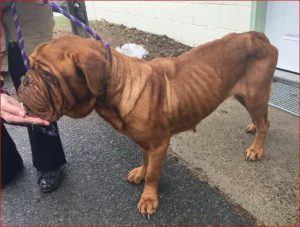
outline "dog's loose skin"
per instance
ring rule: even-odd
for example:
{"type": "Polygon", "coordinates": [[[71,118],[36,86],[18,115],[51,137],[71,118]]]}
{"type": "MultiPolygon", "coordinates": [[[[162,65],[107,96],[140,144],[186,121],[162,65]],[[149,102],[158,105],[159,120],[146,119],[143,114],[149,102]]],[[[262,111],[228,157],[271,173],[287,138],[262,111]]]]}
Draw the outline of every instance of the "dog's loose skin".
{"type": "Polygon", "coordinates": [[[247,128],[247,132],[256,134],[253,142],[246,152],[246,157],[250,160],[262,159],[264,151],[264,141],[269,124],[268,117],[268,101],[272,79],[277,61],[277,51],[262,33],[250,32],[241,34],[230,34],[221,39],[199,46],[178,57],[172,58],[160,58],[150,61],[146,61],[128,57],[112,50],[112,65],[105,58],[105,50],[100,42],[89,39],[84,39],[74,36],[65,36],[48,43],[44,44],[37,48],[30,58],[32,70],[26,75],[18,93],[20,99],[33,115],[52,121],[57,121],[63,115],[78,118],[86,116],[94,109],[117,130],[127,135],[142,147],[144,156],[144,162],[142,166],[136,168],[129,172],[128,177],[129,182],[138,183],[145,180],[144,190],[138,205],[139,212],[144,215],[152,215],[156,210],[159,204],[157,192],[160,174],[167,152],[171,136],[177,133],[195,128],[198,123],[212,112],[228,97],[235,96],[247,109],[252,119],[252,123],[247,128]]]}

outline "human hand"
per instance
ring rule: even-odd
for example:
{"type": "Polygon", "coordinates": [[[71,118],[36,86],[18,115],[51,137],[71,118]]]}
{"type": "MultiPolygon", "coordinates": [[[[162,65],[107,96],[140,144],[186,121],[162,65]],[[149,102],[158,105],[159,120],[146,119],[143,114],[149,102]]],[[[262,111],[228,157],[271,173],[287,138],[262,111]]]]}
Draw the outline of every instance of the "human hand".
{"type": "Polygon", "coordinates": [[[9,123],[27,123],[32,124],[47,125],[51,124],[47,121],[39,118],[33,117],[27,115],[25,110],[21,107],[21,105],[17,100],[10,96],[5,94],[1,94],[1,117],[7,121],[9,123]]]}

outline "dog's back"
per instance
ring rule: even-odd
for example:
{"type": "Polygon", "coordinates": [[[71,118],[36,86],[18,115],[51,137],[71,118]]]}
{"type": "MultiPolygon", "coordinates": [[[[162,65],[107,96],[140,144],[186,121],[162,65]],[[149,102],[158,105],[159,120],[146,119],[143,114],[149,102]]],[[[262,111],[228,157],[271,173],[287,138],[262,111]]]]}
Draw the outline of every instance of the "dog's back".
{"type": "Polygon", "coordinates": [[[246,86],[255,86],[260,87],[265,90],[269,90],[278,55],[276,48],[271,45],[268,39],[263,33],[255,32],[248,32],[240,34],[233,33],[222,38],[194,48],[190,51],[176,58],[163,58],[152,61],[153,68],[166,78],[172,98],[167,97],[169,103],[172,119],[171,118],[172,133],[175,133],[193,128],[200,120],[204,118],[217,108],[220,103],[230,96],[241,94],[241,89],[247,90],[246,86]],[[243,83],[244,80],[248,80],[248,76],[255,83],[251,85],[243,83]],[[259,80],[254,79],[261,76],[259,80]],[[250,71],[252,75],[249,75],[250,71]]]}

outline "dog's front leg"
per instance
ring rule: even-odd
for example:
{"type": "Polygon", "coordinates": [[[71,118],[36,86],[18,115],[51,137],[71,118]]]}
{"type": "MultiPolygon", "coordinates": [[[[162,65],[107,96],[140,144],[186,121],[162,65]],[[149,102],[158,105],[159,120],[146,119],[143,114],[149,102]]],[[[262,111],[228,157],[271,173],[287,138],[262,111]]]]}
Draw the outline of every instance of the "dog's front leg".
{"type": "Polygon", "coordinates": [[[156,212],[159,204],[158,195],[158,187],[161,170],[163,166],[166,156],[169,145],[170,139],[166,139],[158,146],[154,148],[145,151],[148,156],[148,166],[145,179],[145,183],[144,190],[142,194],[141,198],[138,204],[139,211],[143,216],[148,215],[148,217],[156,212]]]}

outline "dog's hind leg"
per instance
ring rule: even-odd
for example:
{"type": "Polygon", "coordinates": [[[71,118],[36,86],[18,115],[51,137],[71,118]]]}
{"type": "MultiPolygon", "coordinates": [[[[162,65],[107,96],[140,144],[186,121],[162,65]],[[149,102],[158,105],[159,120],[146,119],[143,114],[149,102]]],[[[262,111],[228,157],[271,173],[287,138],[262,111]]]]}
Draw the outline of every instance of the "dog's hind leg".
{"type": "Polygon", "coordinates": [[[245,106],[249,113],[252,119],[252,124],[251,122],[247,127],[245,132],[253,134],[256,132],[256,140],[262,132],[258,133],[258,124],[260,124],[260,128],[269,127],[268,115],[267,111],[269,97],[271,88],[272,80],[277,62],[278,56],[278,51],[275,47],[271,45],[267,37],[263,33],[252,32],[248,37],[247,48],[248,46],[248,56],[250,56],[247,63],[247,67],[244,75],[236,84],[233,90],[233,95],[239,100],[241,104],[245,106]],[[262,113],[258,114],[259,108],[262,113]]]}
{"type": "MultiPolygon", "coordinates": [[[[249,133],[250,134],[255,134],[256,130],[256,126],[253,121],[253,118],[252,121],[250,124],[248,124],[245,130],[245,132],[249,133]]],[[[235,94],[235,98],[248,110],[244,99],[242,96],[236,95],[235,94]]]]}
{"type": "Polygon", "coordinates": [[[270,124],[268,118],[268,104],[269,94],[268,90],[261,89],[250,93],[255,95],[246,94],[246,92],[242,95],[234,95],[237,99],[247,110],[251,116],[252,122],[247,126],[246,131],[248,133],[255,134],[254,140],[251,146],[247,149],[246,154],[246,158],[251,161],[258,160],[262,159],[264,152],[264,143],[267,131],[270,124]]]}
{"type": "Polygon", "coordinates": [[[264,154],[264,143],[267,131],[270,125],[268,118],[268,103],[273,75],[276,63],[273,58],[267,58],[259,59],[255,62],[253,62],[252,66],[241,80],[237,83],[233,93],[236,98],[245,106],[251,117],[252,123],[248,125],[247,132],[252,133],[256,132],[254,140],[251,146],[246,150],[246,156],[248,160],[261,160],[264,154]]]}
{"type": "Polygon", "coordinates": [[[140,166],[136,168],[135,168],[128,173],[128,178],[127,178],[129,182],[137,184],[141,183],[144,179],[145,178],[148,166],[148,153],[145,151],[143,151],[144,161],[144,163],[140,166]]]}
{"type": "Polygon", "coordinates": [[[247,149],[246,154],[247,159],[250,160],[261,160],[264,154],[264,143],[268,128],[270,124],[268,120],[268,98],[264,98],[261,100],[251,99],[246,101],[247,103],[247,109],[253,121],[253,124],[256,130],[256,132],[254,140],[251,146],[247,149]]]}
{"type": "Polygon", "coordinates": [[[269,92],[270,82],[263,84],[258,83],[255,87],[248,84],[242,87],[247,88],[242,90],[244,91],[240,91],[238,95],[236,93],[235,95],[242,105],[244,105],[251,117],[252,121],[248,126],[246,130],[247,132],[255,134],[254,140],[251,146],[247,149],[246,154],[246,158],[251,161],[258,160],[262,159],[264,152],[264,143],[266,135],[268,129],[270,124],[268,118],[268,108],[269,92]]]}

